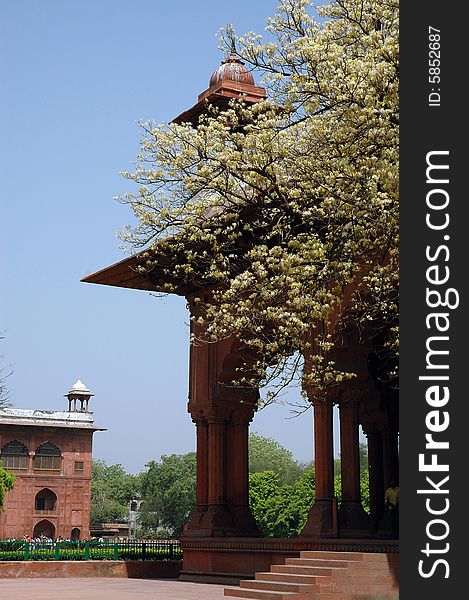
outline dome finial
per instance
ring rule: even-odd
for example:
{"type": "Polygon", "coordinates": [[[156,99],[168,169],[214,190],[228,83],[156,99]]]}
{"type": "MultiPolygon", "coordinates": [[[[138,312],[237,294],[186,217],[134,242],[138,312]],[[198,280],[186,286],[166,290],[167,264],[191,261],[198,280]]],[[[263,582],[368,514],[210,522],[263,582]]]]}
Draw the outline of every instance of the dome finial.
{"type": "Polygon", "coordinates": [[[233,33],[233,35],[230,39],[230,54],[236,56],[237,54],[236,44],[236,40],[233,33]]]}

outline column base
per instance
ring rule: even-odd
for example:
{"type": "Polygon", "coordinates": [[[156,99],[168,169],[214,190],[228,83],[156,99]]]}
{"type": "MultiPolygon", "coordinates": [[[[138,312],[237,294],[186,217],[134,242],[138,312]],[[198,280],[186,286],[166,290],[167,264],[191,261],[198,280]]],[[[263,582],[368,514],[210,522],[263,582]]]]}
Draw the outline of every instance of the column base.
{"type": "Polygon", "coordinates": [[[225,505],[214,505],[206,507],[197,507],[191,515],[189,524],[183,533],[183,537],[224,537],[232,534],[233,526],[233,522],[230,514],[225,505]]]}
{"type": "Polygon", "coordinates": [[[337,504],[335,498],[330,499],[325,499],[317,500],[311,508],[305,525],[299,536],[301,538],[307,537],[334,538],[338,538],[337,525],[337,504]]]}
{"type": "Polygon", "coordinates": [[[237,537],[261,537],[262,535],[258,528],[249,506],[231,506],[230,509],[234,525],[235,535],[237,537]]]}
{"type": "Polygon", "coordinates": [[[393,524],[393,520],[391,512],[387,510],[383,512],[381,518],[378,525],[377,537],[380,539],[392,539],[397,540],[399,539],[398,522],[393,524]]]}
{"type": "Polygon", "coordinates": [[[378,532],[380,528],[380,523],[382,519],[384,513],[384,509],[380,509],[376,510],[371,510],[370,515],[370,521],[371,527],[373,532],[378,532]]]}
{"type": "Polygon", "coordinates": [[[230,513],[225,505],[210,505],[201,520],[201,529],[209,532],[209,535],[216,537],[223,537],[231,534],[234,527],[233,521],[230,513]]]}
{"type": "Polygon", "coordinates": [[[203,516],[207,509],[207,505],[199,505],[192,511],[190,517],[188,525],[183,529],[182,536],[198,536],[203,535],[201,532],[201,525],[203,516]]]}
{"type": "Polygon", "coordinates": [[[183,533],[184,537],[260,537],[261,534],[257,527],[256,523],[248,506],[229,507],[225,505],[212,505],[207,507],[202,512],[202,507],[199,507],[192,513],[189,524],[183,533]]]}
{"type": "Polygon", "coordinates": [[[338,511],[338,522],[339,538],[371,538],[375,537],[372,530],[369,516],[363,508],[360,502],[353,501],[342,501],[338,511]]]}

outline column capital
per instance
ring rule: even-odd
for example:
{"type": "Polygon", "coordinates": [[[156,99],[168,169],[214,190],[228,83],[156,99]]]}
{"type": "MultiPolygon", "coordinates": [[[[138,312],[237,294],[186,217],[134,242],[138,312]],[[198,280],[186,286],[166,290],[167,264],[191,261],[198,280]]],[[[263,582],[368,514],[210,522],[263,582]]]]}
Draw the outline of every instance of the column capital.
{"type": "Polygon", "coordinates": [[[212,407],[208,406],[206,407],[201,407],[193,408],[189,407],[188,411],[190,412],[192,420],[195,424],[220,423],[226,423],[229,419],[229,412],[226,408],[224,411],[221,407],[212,407]]]}
{"type": "Polygon", "coordinates": [[[230,419],[230,423],[237,425],[247,425],[253,420],[255,412],[258,408],[248,403],[241,403],[237,406],[232,408],[230,419]]]}
{"type": "Polygon", "coordinates": [[[192,408],[189,404],[188,406],[188,412],[190,413],[192,421],[197,425],[203,423],[207,424],[207,418],[206,411],[202,408],[198,407],[196,408],[192,408]]]}
{"type": "Polygon", "coordinates": [[[315,418],[319,417],[323,415],[325,416],[331,414],[334,406],[332,401],[328,400],[322,401],[317,400],[312,403],[315,418]]]}
{"type": "Polygon", "coordinates": [[[379,420],[373,419],[365,419],[360,422],[362,427],[364,435],[368,437],[373,435],[380,434],[382,430],[382,422],[379,420]]]}
{"type": "Polygon", "coordinates": [[[358,408],[365,396],[360,390],[348,389],[350,390],[343,391],[340,395],[338,404],[340,409],[351,408],[358,408]]]}
{"type": "Polygon", "coordinates": [[[302,388],[306,395],[309,401],[313,406],[322,405],[326,405],[333,404],[335,399],[335,395],[328,390],[324,393],[318,393],[315,387],[311,385],[305,384],[303,380],[302,388]]]}
{"type": "Polygon", "coordinates": [[[336,396],[339,406],[358,406],[376,394],[376,391],[373,385],[369,382],[362,382],[354,380],[344,383],[337,389],[336,396]]]}
{"type": "Polygon", "coordinates": [[[333,406],[334,403],[332,398],[330,397],[325,397],[327,398],[320,399],[318,398],[310,399],[311,404],[316,408],[325,407],[329,407],[333,406]]]}

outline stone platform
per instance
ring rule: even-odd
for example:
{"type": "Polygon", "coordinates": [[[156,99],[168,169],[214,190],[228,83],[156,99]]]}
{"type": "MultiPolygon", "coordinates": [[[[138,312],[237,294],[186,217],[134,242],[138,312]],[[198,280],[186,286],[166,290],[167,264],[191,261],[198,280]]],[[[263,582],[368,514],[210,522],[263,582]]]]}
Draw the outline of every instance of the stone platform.
{"type": "Polygon", "coordinates": [[[202,584],[181,582],[176,580],[134,579],[94,577],[96,578],[64,578],[59,581],[46,578],[36,579],[6,579],[0,581],[0,600],[146,600],[150,598],[154,600],[223,600],[224,587],[219,585],[202,584]]]}
{"type": "MultiPolygon", "coordinates": [[[[177,578],[181,570],[182,561],[93,561],[0,561],[0,579],[18,578],[96,578],[103,577],[140,579],[153,578],[177,578]]],[[[4,583],[0,582],[0,599],[4,598],[1,593],[4,583]]]]}
{"type": "Polygon", "coordinates": [[[181,539],[181,547],[184,553],[183,568],[179,580],[224,583],[231,585],[237,585],[241,579],[253,579],[256,572],[269,571],[271,565],[283,563],[287,559],[300,557],[300,553],[305,551],[352,552],[398,555],[399,549],[399,542],[394,540],[364,540],[297,538],[292,539],[270,538],[197,538],[191,537],[181,539]]]}

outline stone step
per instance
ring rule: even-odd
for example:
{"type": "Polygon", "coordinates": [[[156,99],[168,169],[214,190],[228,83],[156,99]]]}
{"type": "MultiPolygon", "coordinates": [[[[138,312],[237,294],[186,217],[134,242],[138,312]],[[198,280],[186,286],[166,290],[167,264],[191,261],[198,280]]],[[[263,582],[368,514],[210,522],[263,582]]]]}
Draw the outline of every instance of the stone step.
{"type": "Polygon", "coordinates": [[[399,600],[399,593],[395,591],[387,592],[371,591],[367,590],[362,592],[342,591],[328,592],[328,591],[317,593],[310,594],[308,592],[296,594],[292,600],[399,600]]]}
{"type": "Polygon", "coordinates": [[[299,558],[285,558],[285,564],[271,565],[271,572],[257,572],[254,580],[241,581],[239,589],[225,589],[225,596],[259,600],[358,600],[398,600],[399,596],[397,584],[394,580],[396,576],[395,572],[389,568],[389,557],[383,554],[347,552],[334,552],[302,551],[299,558]]]}
{"type": "MultiPolygon", "coordinates": [[[[399,600],[399,592],[394,591],[392,592],[379,593],[367,591],[359,594],[355,593],[337,592],[327,592],[318,596],[318,600],[367,600],[399,600]]],[[[302,599],[301,596],[296,596],[295,600],[311,600],[306,596],[302,599]]]]}
{"type": "Polygon", "coordinates": [[[364,553],[359,552],[333,551],[300,551],[300,558],[308,558],[329,559],[333,559],[349,561],[362,561],[364,557],[364,553]]]}
{"type": "Polygon", "coordinates": [[[347,569],[348,563],[344,561],[335,560],[337,561],[323,559],[305,558],[302,557],[298,558],[285,558],[285,564],[303,566],[310,566],[327,567],[334,568],[347,569]]]}
{"type": "MultiPolygon", "coordinates": [[[[309,561],[303,563],[306,564],[311,564],[312,566],[333,567],[337,567],[346,568],[351,565],[355,565],[358,561],[354,561],[344,560],[319,558],[313,557],[314,558],[304,557],[300,556],[300,558],[295,558],[296,561],[309,561]]],[[[302,563],[297,562],[297,564],[302,564],[302,563]]],[[[292,559],[286,559],[287,561],[292,559]]]]}
{"type": "MultiPolygon", "coordinates": [[[[338,594],[331,593],[333,594],[327,594],[327,596],[323,596],[323,594],[319,595],[312,595],[300,594],[296,596],[294,600],[325,600],[327,597],[327,600],[357,600],[357,598],[350,595],[338,594]]],[[[364,598],[360,597],[359,600],[367,600],[364,598]]]]}
{"type": "MultiPolygon", "coordinates": [[[[225,588],[224,593],[225,596],[241,598],[245,598],[259,600],[297,600],[298,596],[297,592],[289,592],[267,591],[255,589],[237,588],[225,588]]],[[[311,594],[309,598],[313,598],[313,594],[311,594]]]]}
{"type": "MultiPolygon", "coordinates": [[[[352,580],[346,583],[334,583],[333,589],[326,590],[329,592],[355,594],[360,596],[370,591],[370,581],[355,584],[352,580]]],[[[373,580],[372,585],[372,590],[375,595],[393,593],[397,591],[397,589],[395,585],[388,583],[375,583],[373,580]]]]}
{"type": "Polygon", "coordinates": [[[285,573],[263,572],[257,572],[255,576],[257,580],[281,581],[290,582],[302,583],[317,584],[324,584],[322,583],[327,582],[331,579],[326,576],[306,575],[295,573],[285,573]]]}
{"type": "Polygon", "coordinates": [[[364,585],[372,581],[374,585],[382,585],[397,586],[396,579],[388,575],[375,575],[375,573],[370,571],[366,573],[360,574],[353,573],[348,576],[334,576],[331,578],[337,586],[347,586],[351,584],[356,585],[364,585]]]}
{"type": "Polygon", "coordinates": [[[289,582],[278,580],[263,580],[257,579],[255,580],[244,580],[240,581],[240,587],[244,589],[252,589],[267,590],[285,592],[304,592],[306,591],[311,592],[315,591],[316,592],[320,591],[320,585],[308,583],[289,582]]]}
{"type": "Polygon", "coordinates": [[[327,567],[307,566],[287,564],[285,565],[271,565],[271,572],[276,573],[290,573],[308,575],[327,576],[331,576],[335,573],[339,572],[340,574],[347,570],[343,569],[337,569],[333,567],[327,567]]]}

